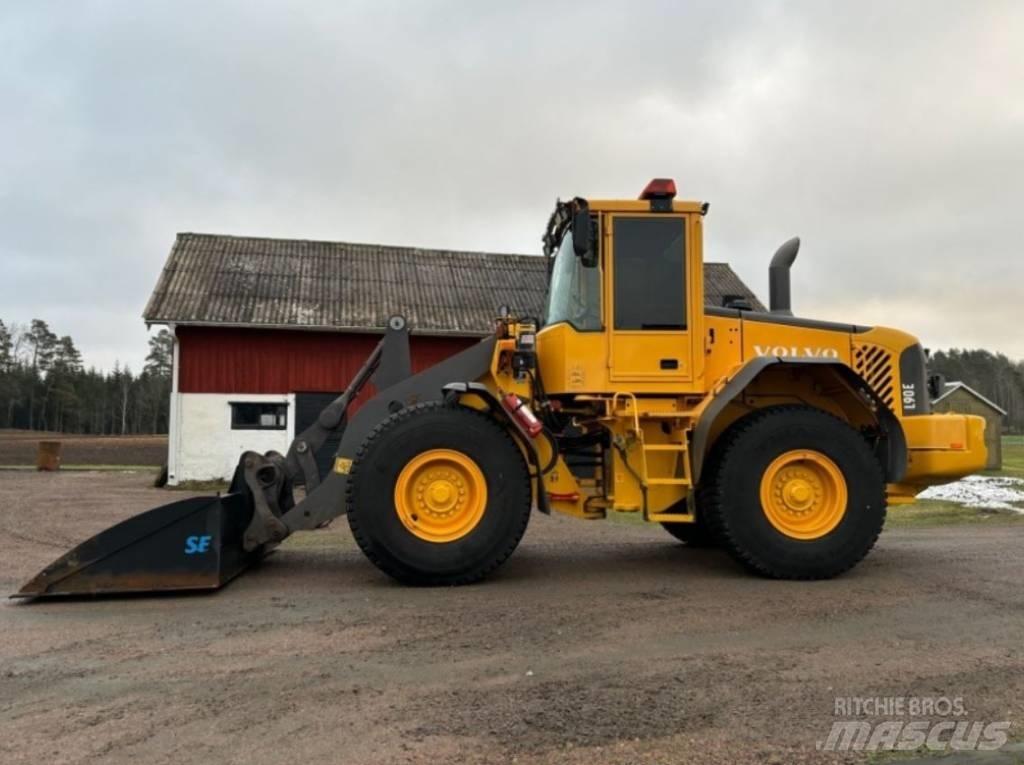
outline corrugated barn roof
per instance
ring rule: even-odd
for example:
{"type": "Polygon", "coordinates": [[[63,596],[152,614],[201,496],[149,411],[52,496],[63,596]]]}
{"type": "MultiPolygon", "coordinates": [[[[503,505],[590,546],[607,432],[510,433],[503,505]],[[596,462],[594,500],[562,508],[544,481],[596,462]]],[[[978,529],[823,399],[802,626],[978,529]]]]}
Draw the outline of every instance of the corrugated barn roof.
{"type": "MultiPolygon", "coordinates": [[[[414,331],[425,333],[475,335],[490,332],[498,306],[509,305],[515,314],[540,315],[546,291],[545,261],[539,256],[454,251],[336,242],[276,239],[180,233],[144,312],[146,322],[323,329],[373,330],[383,328],[390,314],[404,314],[414,331]]],[[[706,304],[721,305],[724,295],[745,296],[758,310],[764,307],[726,263],[705,263],[706,304]]]]}

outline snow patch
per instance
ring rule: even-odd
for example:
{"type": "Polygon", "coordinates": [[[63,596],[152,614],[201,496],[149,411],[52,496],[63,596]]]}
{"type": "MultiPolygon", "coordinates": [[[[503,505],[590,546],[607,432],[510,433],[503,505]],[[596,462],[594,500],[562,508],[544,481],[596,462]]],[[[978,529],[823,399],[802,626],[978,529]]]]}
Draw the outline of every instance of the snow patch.
{"type": "Polygon", "coordinates": [[[1024,514],[1024,509],[1021,505],[1024,501],[1024,479],[1008,477],[970,476],[953,483],[931,487],[919,494],[917,498],[950,501],[968,507],[1011,511],[1024,514]]]}

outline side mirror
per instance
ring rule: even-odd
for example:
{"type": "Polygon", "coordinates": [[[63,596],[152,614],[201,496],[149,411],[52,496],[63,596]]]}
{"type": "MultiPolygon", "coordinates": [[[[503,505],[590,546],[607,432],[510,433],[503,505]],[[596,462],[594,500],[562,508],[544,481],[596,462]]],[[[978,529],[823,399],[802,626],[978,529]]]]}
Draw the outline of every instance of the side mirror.
{"type": "Polygon", "coordinates": [[[588,206],[585,200],[577,199],[572,221],[573,245],[575,254],[581,259],[581,263],[584,267],[591,268],[597,266],[597,253],[594,244],[593,229],[588,206]]]}

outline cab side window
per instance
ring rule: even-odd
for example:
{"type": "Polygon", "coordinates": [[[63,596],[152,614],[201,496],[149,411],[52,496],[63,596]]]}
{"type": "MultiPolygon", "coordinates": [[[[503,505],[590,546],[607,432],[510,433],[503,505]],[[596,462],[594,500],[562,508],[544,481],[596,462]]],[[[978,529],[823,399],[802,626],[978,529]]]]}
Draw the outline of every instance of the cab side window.
{"type": "Polygon", "coordinates": [[[614,287],[614,328],[618,330],[685,330],[687,317],[685,271],[685,219],[677,217],[647,217],[641,218],[619,217],[614,220],[613,233],[614,287]]]}

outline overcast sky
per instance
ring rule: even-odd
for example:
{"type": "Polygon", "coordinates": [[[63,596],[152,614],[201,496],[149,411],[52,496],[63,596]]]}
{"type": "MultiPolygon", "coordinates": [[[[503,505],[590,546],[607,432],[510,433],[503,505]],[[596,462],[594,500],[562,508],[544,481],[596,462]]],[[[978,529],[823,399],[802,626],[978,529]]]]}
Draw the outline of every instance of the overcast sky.
{"type": "Polygon", "coordinates": [[[317,2],[34,2],[4,2],[0,22],[0,314],[6,322],[45,318],[58,334],[71,333],[91,365],[142,364],[147,333],[140,315],[178,230],[534,253],[556,196],[634,197],[651,176],[674,176],[682,197],[710,201],[705,258],[726,261],[764,298],[768,260],[778,243],[797,233],[804,243],[793,274],[794,308],[801,315],[895,326],[914,332],[931,347],[980,346],[1024,358],[1024,247],[1024,2],[645,3],[317,2]]]}

